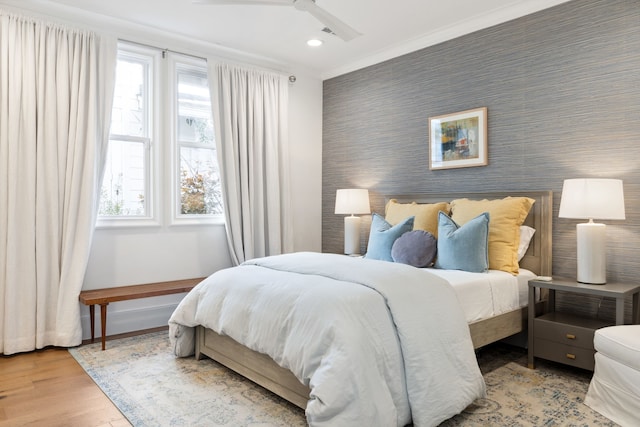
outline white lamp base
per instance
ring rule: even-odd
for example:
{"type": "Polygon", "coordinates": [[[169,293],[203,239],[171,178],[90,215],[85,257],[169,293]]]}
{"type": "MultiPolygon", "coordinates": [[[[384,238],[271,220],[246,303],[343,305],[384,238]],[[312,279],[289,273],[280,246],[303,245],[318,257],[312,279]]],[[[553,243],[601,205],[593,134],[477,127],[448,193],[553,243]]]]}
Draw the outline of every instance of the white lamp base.
{"type": "Polygon", "coordinates": [[[591,222],[585,223],[577,224],[577,281],[586,284],[606,284],[606,225],[591,222]]]}
{"type": "Polygon", "coordinates": [[[351,215],[344,218],[344,253],[348,255],[358,255],[360,251],[360,224],[361,220],[360,217],[355,216],[351,215]]]}

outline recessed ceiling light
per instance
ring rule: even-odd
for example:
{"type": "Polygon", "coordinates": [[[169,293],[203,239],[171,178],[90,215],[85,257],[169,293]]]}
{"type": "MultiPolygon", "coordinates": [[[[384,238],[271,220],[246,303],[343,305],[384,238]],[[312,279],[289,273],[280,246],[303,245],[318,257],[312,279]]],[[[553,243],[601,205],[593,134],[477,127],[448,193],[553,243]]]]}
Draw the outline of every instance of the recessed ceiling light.
{"type": "Polygon", "coordinates": [[[323,43],[323,41],[319,39],[311,39],[307,41],[307,45],[313,47],[317,47],[322,45],[323,43]]]}

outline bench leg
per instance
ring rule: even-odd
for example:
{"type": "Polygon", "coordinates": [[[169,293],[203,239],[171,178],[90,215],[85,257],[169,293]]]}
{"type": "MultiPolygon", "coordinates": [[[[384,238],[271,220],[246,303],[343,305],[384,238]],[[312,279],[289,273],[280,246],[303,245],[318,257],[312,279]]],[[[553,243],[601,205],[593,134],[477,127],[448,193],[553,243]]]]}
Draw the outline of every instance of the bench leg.
{"type": "Polygon", "coordinates": [[[104,352],[106,345],[106,329],[107,313],[107,309],[108,303],[102,303],[104,304],[100,304],[101,312],[101,339],[102,349],[104,352]]]}
{"type": "Polygon", "coordinates": [[[95,333],[95,306],[96,305],[92,304],[89,306],[90,314],[91,336],[91,343],[94,343],[95,333]]]}

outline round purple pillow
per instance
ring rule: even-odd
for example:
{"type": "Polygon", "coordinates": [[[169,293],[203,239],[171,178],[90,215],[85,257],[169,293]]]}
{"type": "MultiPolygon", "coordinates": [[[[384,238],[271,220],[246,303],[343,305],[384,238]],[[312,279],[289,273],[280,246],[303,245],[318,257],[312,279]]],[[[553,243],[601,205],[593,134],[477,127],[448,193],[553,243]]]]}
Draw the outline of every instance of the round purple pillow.
{"type": "Polygon", "coordinates": [[[392,247],[391,255],[394,262],[408,264],[419,268],[431,266],[435,259],[437,250],[437,239],[429,232],[422,230],[414,230],[403,234],[395,241],[392,247]]]}

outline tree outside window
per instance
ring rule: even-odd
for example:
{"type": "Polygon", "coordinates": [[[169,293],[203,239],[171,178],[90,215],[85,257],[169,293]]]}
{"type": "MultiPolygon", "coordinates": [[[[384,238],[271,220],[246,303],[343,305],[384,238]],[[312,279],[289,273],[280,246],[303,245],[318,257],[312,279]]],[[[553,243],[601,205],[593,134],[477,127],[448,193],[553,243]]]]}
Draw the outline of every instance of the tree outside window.
{"type": "Polygon", "coordinates": [[[177,122],[178,136],[180,204],[179,215],[219,215],[223,213],[219,170],[217,164],[211,106],[206,69],[188,64],[177,64],[177,87],[178,113],[177,122]]]}

